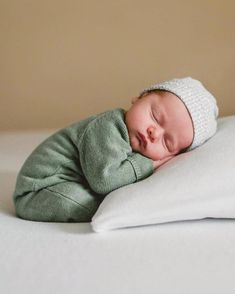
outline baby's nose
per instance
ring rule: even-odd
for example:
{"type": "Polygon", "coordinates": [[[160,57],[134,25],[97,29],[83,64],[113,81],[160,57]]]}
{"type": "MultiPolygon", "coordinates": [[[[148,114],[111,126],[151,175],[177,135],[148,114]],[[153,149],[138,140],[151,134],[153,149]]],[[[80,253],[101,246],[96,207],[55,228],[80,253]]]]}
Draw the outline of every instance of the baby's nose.
{"type": "Polygon", "coordinates": [[[156,129],[156,127],[150,126],[147,130],[148,136],[151,142],[156,142],[161,138],[163,131],[163,129],[161,128],[156,129]]]}

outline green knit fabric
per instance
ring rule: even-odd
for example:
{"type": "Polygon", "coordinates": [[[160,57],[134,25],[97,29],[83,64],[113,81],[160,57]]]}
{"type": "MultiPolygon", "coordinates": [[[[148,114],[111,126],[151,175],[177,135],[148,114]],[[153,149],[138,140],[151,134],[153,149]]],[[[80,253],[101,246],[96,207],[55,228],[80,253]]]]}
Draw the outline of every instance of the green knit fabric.
{"type": "Polygon", "coordinates": [[[130,144],[127,128],[124,121],[124,109],[114,109],[80,121],[60,130],[41,143],[31,154],[26,160],[18,175],[15,190],[13,197],[16,208],[17,216],[27,219],[41,221],[89,221],[97,209],[104,196],[116,189],[135,182],[145,178],[152,174],[154,170],[152,160],[132,151],[130,144]],[[83,217],[79,207],[83,207],[83,212],[88,211],[87,217],[83,217]]]}

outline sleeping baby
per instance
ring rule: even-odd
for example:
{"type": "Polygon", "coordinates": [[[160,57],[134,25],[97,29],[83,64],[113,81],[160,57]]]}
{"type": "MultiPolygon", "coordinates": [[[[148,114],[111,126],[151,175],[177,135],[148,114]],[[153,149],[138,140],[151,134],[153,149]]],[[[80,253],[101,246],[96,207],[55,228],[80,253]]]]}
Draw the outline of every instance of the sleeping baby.
{"type": "Polygon", "coordinates": [[[218,108],[214,96],[197,80],[188,77],[180,79],[175,79],[154,85],[144,90],[132,102],[132,106],[126,111],[119,108],[86,118],[56,132],[39,145],[26,160],[18,175],[14,195],[14,202],[17,216],[24,219],[35,221],[62,222],[90,222],[98,207],[106,195],[112,191],[121,187],[141,180],[149,176],[160,166],[178,154],[189,151],[201,145],[215,134],[217,127],[218,108]]]}

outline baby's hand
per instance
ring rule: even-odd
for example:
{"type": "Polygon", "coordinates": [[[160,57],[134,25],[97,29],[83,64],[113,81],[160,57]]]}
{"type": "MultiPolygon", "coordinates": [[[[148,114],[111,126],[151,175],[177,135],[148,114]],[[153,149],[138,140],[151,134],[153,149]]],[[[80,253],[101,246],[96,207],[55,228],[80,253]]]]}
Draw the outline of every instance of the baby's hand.
{"type": "Polygon", "coordinates": [[[174,157],[174,155],[170,155],[172,156],[169,156],[161,160],[153,161],[154,169],[156,169],[168,161],[174,157]]]}

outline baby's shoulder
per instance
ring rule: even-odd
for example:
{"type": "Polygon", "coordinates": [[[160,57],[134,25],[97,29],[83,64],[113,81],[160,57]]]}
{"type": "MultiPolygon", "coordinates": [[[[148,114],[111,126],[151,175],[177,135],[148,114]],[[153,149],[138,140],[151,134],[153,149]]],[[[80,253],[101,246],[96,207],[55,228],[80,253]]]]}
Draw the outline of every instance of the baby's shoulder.
{"type": "Polygon", "coordinates": [[[93,116],[91,120],[86,124],[86,129],[94,129],[94,131],[97,127],[100,130],[113,127],[117,127],[117,126],[125,124],[124,119],[124,110],[120,108],[115,108],[117,109],[110,110],[100,113],[95,116],[93,116]]]}
{"type": "Polygon", "coordinates": [[[124,110],[121,108],[117,108],[110,110],[97,114],[96,119],[101,120],[114,121],[120,119],[124,119],[124,110]]]}
{"type": "Polygon", "coordinates": [[[76,141],[76,142],[81,141],[84,136],[90,134],[88,135],[100,136],[105,133],[114,129],[119,129],[121,125],[125,125],[124,120],[124,110],[120,108],[116,108],[116,109],[106,111],[89,117],[72,124],[68,127],[63,130],[65,132],[76,141]]]}

